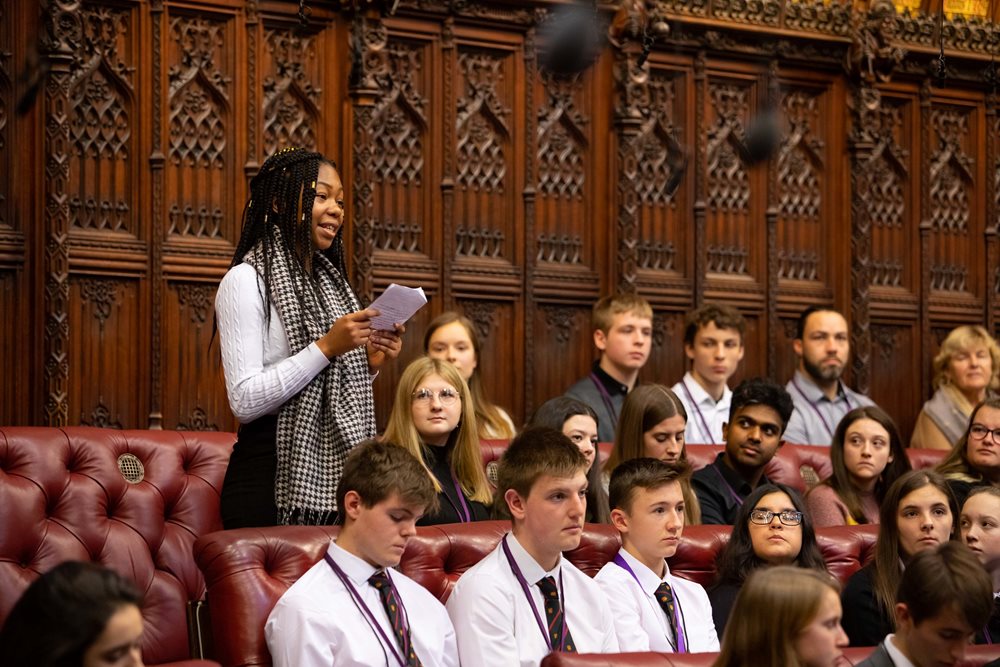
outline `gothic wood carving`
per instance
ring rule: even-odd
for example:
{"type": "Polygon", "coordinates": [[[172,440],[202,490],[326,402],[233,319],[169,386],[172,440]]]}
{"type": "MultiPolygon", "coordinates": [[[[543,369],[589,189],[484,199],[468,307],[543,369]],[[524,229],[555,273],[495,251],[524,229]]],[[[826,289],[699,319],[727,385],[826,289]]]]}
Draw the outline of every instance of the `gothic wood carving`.
{"type": "Polygon", "coordinates": [[[45,111],[47,119],[44,145],[46,194],[45,209],[45,340],[45,423],[54,426],[68,425],[69,325],[68,319],[69,293],[69,171],[72,149],[70,88],[73,76],[73,55],[79,47],[83,30],[80,15],[80,3],[75,0],[42,0],[43,32],[41,42],[49,60],[50,70],[45,88],[45,111]]]}
{"type": "Polygon", "coordinates": [[[271,58],[273,74],[263,80],[263,150],[268,156],[287,146],[303,147],[312,150],[317,150],[317,128],[320,116],[321,88],[307,77],[306,66],[316,62],[315,36],[296,28],[264,28],[264,40],[271,58]]]}

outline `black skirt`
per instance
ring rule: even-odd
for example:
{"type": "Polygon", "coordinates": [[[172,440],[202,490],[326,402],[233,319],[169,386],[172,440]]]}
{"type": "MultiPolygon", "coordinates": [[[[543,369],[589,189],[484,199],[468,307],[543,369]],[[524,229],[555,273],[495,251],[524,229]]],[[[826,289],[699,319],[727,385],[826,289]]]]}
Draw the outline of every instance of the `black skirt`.
{"type": "Polygon", "coordinates": [[[275,478],[277,465],[276,448],[276,433],[278,417],[274,415],[266,415],[241,426],[238,431],[238,438],[228,465],[221,494],[220,507],[224,529],[270,526],[277,525],[277,508],[275,502],[275,478]]]}

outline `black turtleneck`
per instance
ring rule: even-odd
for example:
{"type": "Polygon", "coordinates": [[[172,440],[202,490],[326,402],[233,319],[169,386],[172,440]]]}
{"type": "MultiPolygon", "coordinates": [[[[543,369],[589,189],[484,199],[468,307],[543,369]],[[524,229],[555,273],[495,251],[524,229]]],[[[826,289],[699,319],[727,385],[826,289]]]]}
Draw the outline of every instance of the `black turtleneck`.
{"type": "MultiPolygon", "coordinates": [[[[424,451],[426,464],[441,486],[442,490],[438,495],[439,507],[437,512],[426,514],[418,521],[418,525],[431,525],[461,522],[462,505],[455,484],[450,465],[451,453],[454,447],[454,442],[450,438],[448,443],[444,446],[424,445],[424,451]]],[[[489,508],[485,504],[465,498],[466,503],[474,521],[486,520],[490,518],[489,508]]]]}

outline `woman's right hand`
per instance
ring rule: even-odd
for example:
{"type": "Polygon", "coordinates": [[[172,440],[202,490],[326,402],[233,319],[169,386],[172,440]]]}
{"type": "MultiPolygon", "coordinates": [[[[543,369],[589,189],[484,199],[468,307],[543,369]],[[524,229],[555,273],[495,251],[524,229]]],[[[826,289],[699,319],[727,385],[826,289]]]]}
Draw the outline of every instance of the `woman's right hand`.
{"type": "Polygon", "coordinates": [[[366,344],[372,332],[371,325],[371,319],[381,313],[376,309],[369,308],[364,310],[350,313],[336,320],[326,334],[317,341],[317,346],[329,359],[346,353],[356,348],[366,344]]]}

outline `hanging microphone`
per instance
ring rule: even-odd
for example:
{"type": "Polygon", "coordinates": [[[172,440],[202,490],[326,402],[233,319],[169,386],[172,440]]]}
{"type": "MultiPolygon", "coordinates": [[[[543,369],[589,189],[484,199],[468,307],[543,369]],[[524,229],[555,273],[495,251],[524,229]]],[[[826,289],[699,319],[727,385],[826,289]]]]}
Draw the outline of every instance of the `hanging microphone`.
{"type": "Polygon", "coordinates": [[[561,76],[571,76],[583,72],[595,62],[603,46],[603,31],[600,24],[600,18],[595,7],[590,8],[577,4],[556,7],[539,28],[539,63],[542,68],[553,74],[561,76]]]}
{"type": "Polygon", "coordinates": [[[744,157],[747,163],[751,165],[768,160],[774,154],[781,142],[782,138],[779,115],[776,109],[769,105],[748,123],[744,138],[745,153],[744,157]]]}

